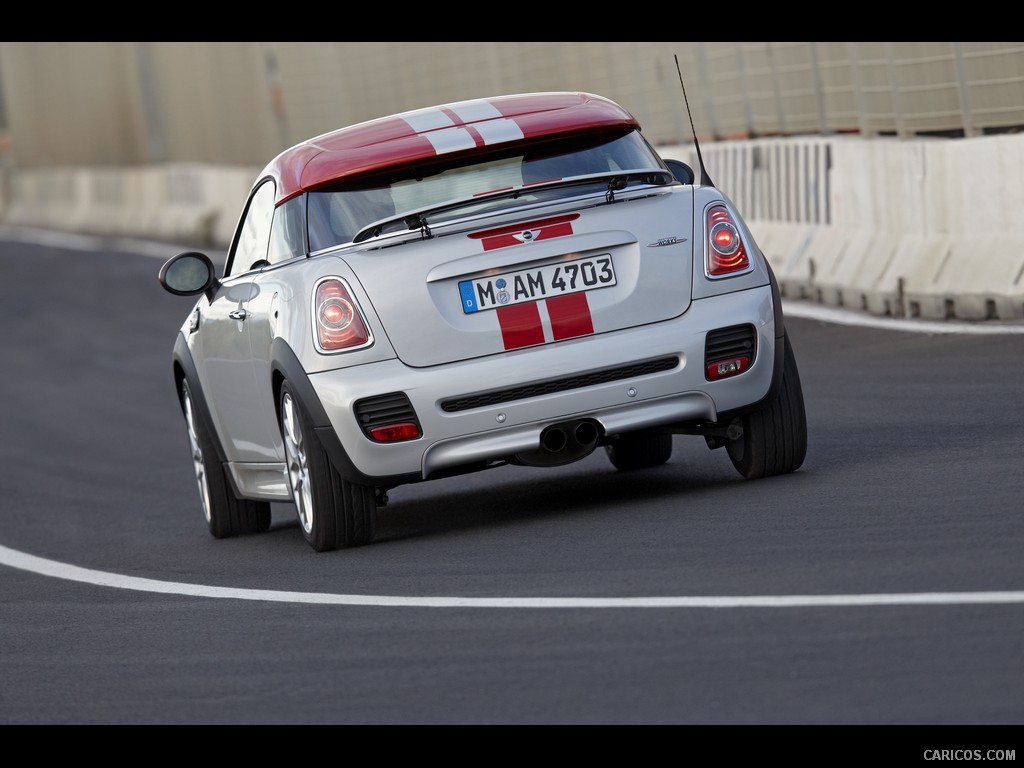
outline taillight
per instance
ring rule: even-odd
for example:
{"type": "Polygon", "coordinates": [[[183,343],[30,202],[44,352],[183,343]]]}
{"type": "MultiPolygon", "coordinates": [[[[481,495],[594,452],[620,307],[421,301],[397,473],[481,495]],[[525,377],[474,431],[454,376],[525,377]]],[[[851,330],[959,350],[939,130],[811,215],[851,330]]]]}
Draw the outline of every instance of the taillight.
{"type": "Polygon", "coordinates": [[[709,277],[721,277],[744,271],[750,268],[750,260],[737,227],[725,206],[717,205],[708,209],[706,216],[707,248],[707,273],[709,277]]]}
{"type": "Polygon", "coordinates": [[[328,352],[357,348],[368,345],[372,339],[355,302],[346,284],[338,278],[328,278],[317,285],[314,300],[314,313],[318,343],[321,350],[328,352]]]}

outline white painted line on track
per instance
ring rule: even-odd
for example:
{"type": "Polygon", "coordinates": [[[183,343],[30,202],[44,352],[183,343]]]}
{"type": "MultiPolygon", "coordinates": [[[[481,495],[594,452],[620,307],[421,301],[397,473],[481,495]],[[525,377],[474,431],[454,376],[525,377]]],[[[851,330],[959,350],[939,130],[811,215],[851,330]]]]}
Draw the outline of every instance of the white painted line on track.
{"type": "Polygon", "coordinates": [[[998,323],[990,321],[973,323],[958,321],[932,321],[884,317],[802,301],[782,300],[785,317],[807,318],[842,325],[927,334],[964,334],[985,335],[1024,334],[1024,323],[998,323]]]}
{"type": "MultiPolygon", "coordinates": [[[[885,317],[799,300],[783,299],[784,314],[788,317],[812,319],[841,325],[930,334],[963,334],[986,335],[1024,334],[1024,323],[931,321],[885,317]]],[[[91,251],[106,247],[154,258],[167,259],[180,252],[194,248],[147,240],[122,237],[110,237],[31,228],[0,225],[0,239],[44,245],[72,250],[91,251]]]]}
{"type": "MultiPolygon", "coordinates": [[[[95,235],[20,227],[0,226],[0,239],[64,249],[91,252],[107,248],[159,259],[167,259],[183,251],[195,250],[194,247],[141,239],[114,236],[106,237],[95,235]]],[[[222,249],[210,247],[210,251],[219,251],[222,249]]]]}
{"type": "Polygon", "coordinates": [[[55,578],[103,587],[180,596],[300,604],[382,607],[445,608],[502,608],[507,609],[566,608],[799,608],[1019,604],[1024,602],[1024,591],[897,593],[830,595],[606,597],[478,597],[365,595],[265,590],[208,586],[135,577],[79,567],[17,551],[0,545],[0,565],[55,578]]]}

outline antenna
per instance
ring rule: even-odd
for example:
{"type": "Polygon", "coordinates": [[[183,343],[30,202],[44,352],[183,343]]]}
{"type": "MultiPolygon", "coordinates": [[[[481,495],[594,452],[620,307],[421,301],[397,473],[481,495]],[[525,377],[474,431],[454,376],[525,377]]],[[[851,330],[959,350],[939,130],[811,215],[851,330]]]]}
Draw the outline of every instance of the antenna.
{"type": "Polygon", "coordinates": [[[707,172],[703,159],[689,106],[678,57],[678,55],[674,56],[678,74],[684,97],[684,101],[689,119],[701,175],[701,184],[714,187],[714,184],[707,172]]]}

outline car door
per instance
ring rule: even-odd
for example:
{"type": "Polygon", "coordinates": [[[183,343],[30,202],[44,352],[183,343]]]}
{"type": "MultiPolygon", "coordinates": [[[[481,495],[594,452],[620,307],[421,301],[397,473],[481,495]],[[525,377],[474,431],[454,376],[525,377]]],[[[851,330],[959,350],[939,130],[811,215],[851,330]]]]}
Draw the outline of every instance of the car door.
{"type": "Polygon", "coordinates": [[[274,403],[267,400],[257,384],[249,332],[251,311],[250,304],[260,295],[259,274],[266,264],[274,206],[275,184],[269,179],[253,192],[235,238],[220,285],[209,304],[199,308],[200,318],[193,349],[199,350],[196,362],[205,398],[228,458],[232,462],[262,463],[280,460],[277,445],[280,441],[273,416],[274,403]]]}
{"type": "Polygon", "coordinates": [[[287,305],[295,305],[295,286],[288,276],[294,276],[296,261],[305,259],[308,253],[305,222],[305,197],[299,196],[279,205],[273,214],[269,248],[266,254],[266,263],[259,274],[253,277],[249,298],[245,306],[247,314],[245,321],[254,375],[254,397],[261,406],[249,414],[251,420],[265,422],[269,419],[273,423],[264,423],[262,429],[268,433],[278,460],[283,460],[284,450],[275,410],[271,348],[280,331],[281,315],[287,305]]]}

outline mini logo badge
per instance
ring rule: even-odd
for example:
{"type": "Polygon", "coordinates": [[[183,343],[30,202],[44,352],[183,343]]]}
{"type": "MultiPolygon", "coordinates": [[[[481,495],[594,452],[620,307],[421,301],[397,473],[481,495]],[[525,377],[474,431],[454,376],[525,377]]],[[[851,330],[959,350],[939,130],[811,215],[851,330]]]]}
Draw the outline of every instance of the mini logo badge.
{"type": "Polygon", "coordinates": [[[649,247],[661,247],[684,243],[687,241],[687,238],[672,236],[661,238],[654,242],[647,245],[649,247]]]}
{"type": "Polygon", "coordinates": [[[537,236],[540,230],[527,230],[520,233],[513,235],[513,237],[521,242],[528,242],[533,241],[537,236]]]}

